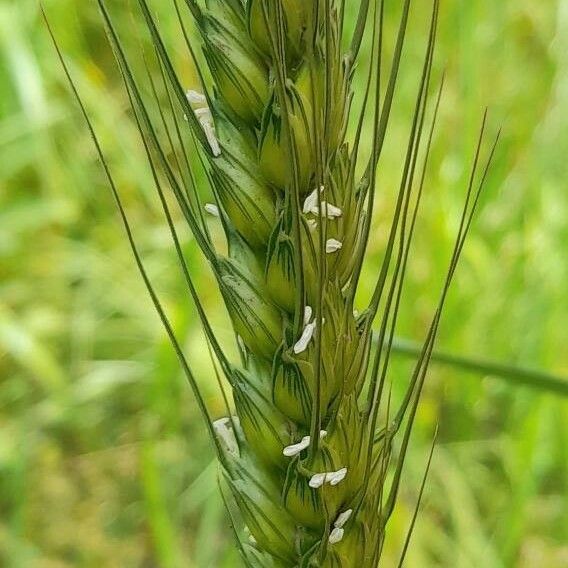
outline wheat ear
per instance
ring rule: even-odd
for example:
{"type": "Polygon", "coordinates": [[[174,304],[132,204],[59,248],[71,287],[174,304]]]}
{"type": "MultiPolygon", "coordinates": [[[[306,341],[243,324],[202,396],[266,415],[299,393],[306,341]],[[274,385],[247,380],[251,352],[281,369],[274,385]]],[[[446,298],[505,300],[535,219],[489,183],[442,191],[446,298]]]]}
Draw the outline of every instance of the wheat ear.
{"type": "Polygon", "coordinates": [[[196,397],[220,461],[220,486],[246,567],[374,567],[379,564],[387,525],[397,498],[404,461],[445,298],[477,206],[486,171],[478,175],[481,135],[458,233],[440,299],[405,395],[397,408],[391,408],[389,364],[392,344],[441,93],[440,88],[428,126],[426,122],[439,6],[434,0],[423,65],[417,73],[419,85],[389,237],[370,301],[359,315],[353,306],[371,229],[378,165],[385,141],[405,41],[411,1],[404,0],[388,75],[384,73],[383,36],[384,0],[361,0],[352,36],[346,39],[345,0],[187,0],[184,7],[174,0],[172,6],[203,83],[198,91],[183,88],[147,0],[139,0],[140,16],[151,36],[159,80],[148,66],[151,101],[141,88],[104,0],[98,2],[117,58],[188,289],[195,304],[212,353],[231,388],[233,403],[226,416],[213,421],[192,370],[143,265],[120,195],[86,111],[75,90],[109,178],[140,271],[196,397]],[[216,337],[192,281],[169,206],[170,191],[214,273],[235,330],[241,361],[230,361],[216,337]],[[353,95],[352,82],[364,34],[371,40],[371,55],[359,116],[355,117],[353,133],[348,136],[353,95]],[[211,191],[212,203],[203,203],[195,181],[196,156],[190,150],[196,148],[211,191]],[[206,215],[216,216],[226,233],[227,251],[215,249],[206,215]],[[185,21],[190,14],[200,35],[200,49],[191,39],[185,21]],[[363,143],[366,121],[371,125],[371,141],[363,143]],[[370,156],[363,162],[361,146],[370,146],[370,156]],[[372,343],[373,323],[378,322],[376,341],[372,343]]]}

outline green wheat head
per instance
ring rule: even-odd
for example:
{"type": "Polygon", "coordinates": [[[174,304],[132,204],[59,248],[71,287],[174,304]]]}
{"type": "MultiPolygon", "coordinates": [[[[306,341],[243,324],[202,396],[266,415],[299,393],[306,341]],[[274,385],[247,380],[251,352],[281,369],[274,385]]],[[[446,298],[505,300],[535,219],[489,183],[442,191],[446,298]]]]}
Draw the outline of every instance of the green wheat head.
{"type": "Polygon", "coordinates": [[[387,243],[369,304],[358,314],[354,304],[370,233],[378,167],[385,140],[410,13],[410,0],[404,1],[391,61],[384,61],[384,0],[361,0],[354,30],[347,32],[344,0],[187,0],[183,7],[175,0],[171,6],[188,46],[188,60],[197,65],[202,88],[189,91],[182,85],[161,35],[159,25],[146,0],[139,0],[139,15],[150,34],[154,50],[145,80],[139,81],[104,1],[98,1],[121,71],[189,293],[197,308],[216,366],[231,387],[231,394],[224,393],[228,415],[215,420],[209,413],[190,366],[146,272],[117,189],[90,121],[89,125],[115,195],[139,269],[191,385],[220,462],[220,486],[245,565],[253,567],[376,567],[379,563],[387,525],[397,498],[405,456],[446,294],[476,208],[485,173],[477,180],[478,148],[459,229],[441,296],[403,400],[395,409],[391,406],[389,364],[392,344],[441,92],[428,106],[439,6],[434,0],[423,66],[416,70],[419,85],[407,147],[402,149],[404,164],[387,243]],[[234,327],[241,360],[231,361],[218,341],[200,301],[185,260],[171,212],[172,196],[212,269],[234,327]],[[221,252],[210,236],[207,217],[216,215],[224,230],[227,245],[221,252]],[[352,82],[355,72],[366,76],[358,114],[352,113],[352,82]],[[355,69],[364,36],[371,42],[369,69],[355,69]],[[209,185],[212,202],[204,203],[198,190],[196,168],[209,185]],[[187,25],[190,17],[198,30],[199,42],[192,38],[187,25]],[[363,158],[361,147],[370,148],[370,156],[363,158]],[[371,140],[361,140],[370,125],[371,140]]]}

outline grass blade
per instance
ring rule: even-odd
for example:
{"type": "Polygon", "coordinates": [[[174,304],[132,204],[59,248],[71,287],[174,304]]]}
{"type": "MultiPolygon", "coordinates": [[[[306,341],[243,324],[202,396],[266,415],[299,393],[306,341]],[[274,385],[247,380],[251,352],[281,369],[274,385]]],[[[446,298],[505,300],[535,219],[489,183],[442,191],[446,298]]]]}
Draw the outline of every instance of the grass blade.
{"type": "MultiPolygon", "coordinates": [[[[568,377],[559,376],[542,370],[493,361],[475,357],[469,357],[438,350],[433,350],[431,358],[432,362],[480,375],[494,377],[516,386],[523,386],[552,393],[564,397],[568,397],[568,377]]],[[[403,338],[395,338],[392,347],[393,353],[399,356],[415,359],[421,355],[422,345],[417,342],[403,338]]]]}

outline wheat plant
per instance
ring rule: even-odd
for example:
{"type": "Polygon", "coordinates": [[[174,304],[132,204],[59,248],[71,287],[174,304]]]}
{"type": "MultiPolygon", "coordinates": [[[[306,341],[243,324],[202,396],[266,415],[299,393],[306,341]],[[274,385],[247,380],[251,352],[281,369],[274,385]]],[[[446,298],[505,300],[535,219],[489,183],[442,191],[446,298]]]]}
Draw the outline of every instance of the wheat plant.
{"type": "MultiPolygon", "coordinates": [[[[442,89],[431,85],[439,6],[434,0],[422,67],[415,69],[418,88],[406,146],[400,149],[403,166],[387,241],[370,299],[356,311],[357,291],[372,230],[373,211],[382,158],[407,32],[411,1],[402,2],[396,40],[385,57],[385,0],[360,0],[355,25],[346,24],[346,0],[189,0],[169,6],[187,46],[187,62],[197,66],[201,88],[189,90],[176,70],[157,18],[146,0],[139,0],[136,15],[151,39],[152,52],[144,54],[145,73],[142,78],[104,0],[97,0],[119,66],[184,279],[202,325],[226,407],[226,416],[212,416],[187,358],[147,272],[113,176],[86,109],[65,67],[94,139],[119,208],[138,267],[191,386],[220,463],[220,489],[244,564],[253,567],[376,567],[380,562],[388,523],[395,506],[412,429],[447,292],[476,209],[487,168],[479,170],[482,130],[455,242],[441,294],[411,377],[391,377],[389,365],[404,281],[426,177],[426,170],[442,89]],[[234,328],[239,360],[231,360],[212,327],[193,282],[179,234],[179,211],[214,275],[234,328]],[[390,393],[392,381],[407,382],[405,395],[395,406],[390,393]],[[356,67],[364,39],[371,46],[368,67],[356,67]],[[227,243],[216,243],[210,232],[210,223],[221,223],[227,243]],[[364,88],[354,105],[353,78],[359,72],[364,88]]],[[[400,555],[402,564],[413,527],[400,555]]]]}

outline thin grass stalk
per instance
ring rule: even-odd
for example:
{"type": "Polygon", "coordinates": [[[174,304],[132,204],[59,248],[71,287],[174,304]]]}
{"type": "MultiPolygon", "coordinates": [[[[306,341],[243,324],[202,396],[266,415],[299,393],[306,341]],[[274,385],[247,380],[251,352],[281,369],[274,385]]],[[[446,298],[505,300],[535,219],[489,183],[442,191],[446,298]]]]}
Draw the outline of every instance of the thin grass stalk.
{"type": "MultiPolygon", "coordinates": [[[[534,368],[528,368],[511,364],[454,354],[444,351],[434,350],[431,359],[435,363],[478,375],[482,377],[495,377],[507,383],[522,385],[533,389],[551,393],[568,398],[568,377],[557,375],[534,368]]],[[[422,348],[419,343],[401,338],[395,338],[392,348],[393,352],[399,356],[413,359],[419,356],[422,348]]]]}

